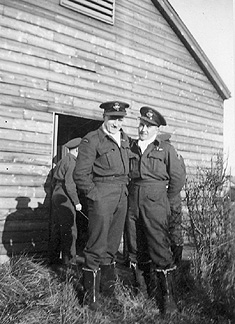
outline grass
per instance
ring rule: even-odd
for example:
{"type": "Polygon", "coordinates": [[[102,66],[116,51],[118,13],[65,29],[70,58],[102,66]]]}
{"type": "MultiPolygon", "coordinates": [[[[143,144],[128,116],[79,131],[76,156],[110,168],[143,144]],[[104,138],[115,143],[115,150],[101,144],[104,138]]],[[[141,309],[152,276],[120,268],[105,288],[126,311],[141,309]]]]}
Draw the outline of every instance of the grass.
{"type": "Polygon", "coordinates": [[[180,313],[164,320],[160,318],[159,313],[154,301],[145,298],[141,295],[133,296],[131,288],[126,279],[131,274],[123,265],[119,265],[118,273],[119,273],[116,289],[116,298],[101,298],[99,310],[95,312],[88,309],[87,306],[82,306],[80,302],[81,286],[81,264],[66,270],[62,268],[52,269],[42,262],[26,256],[11,258],[11,261],[0,266],[0,324],[7,324],[98,324],[108,324],[113,323],[134,324],[138,323],[143,324],[186,323],[184,324],[213,323],[225,324],[233,323],[225,316],[215,314],[212,303],[206,299],[206,295],[195,286],[190,274],[187,280],[184,273],[182,277],[179,301],[181,309],[180,313]]]}

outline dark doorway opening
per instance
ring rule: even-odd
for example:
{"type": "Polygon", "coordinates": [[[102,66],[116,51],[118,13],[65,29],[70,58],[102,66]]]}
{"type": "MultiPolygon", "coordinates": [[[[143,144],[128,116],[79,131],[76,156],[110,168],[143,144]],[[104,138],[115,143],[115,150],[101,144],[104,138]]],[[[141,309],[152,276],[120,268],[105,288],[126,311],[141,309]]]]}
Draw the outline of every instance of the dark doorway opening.
{"type": "Polygon", "coordinates": [[[97,120],[73,116],[69,115],[57,114],[55,116],[55,120],[54,153],[54,157],[53,162],[56,163],[65,155],[67,151],[64,145],[70,140],[77,137],[83,137],[89,132],[95,130],[99,128],[103,121],[101,120],[97,120]]]}

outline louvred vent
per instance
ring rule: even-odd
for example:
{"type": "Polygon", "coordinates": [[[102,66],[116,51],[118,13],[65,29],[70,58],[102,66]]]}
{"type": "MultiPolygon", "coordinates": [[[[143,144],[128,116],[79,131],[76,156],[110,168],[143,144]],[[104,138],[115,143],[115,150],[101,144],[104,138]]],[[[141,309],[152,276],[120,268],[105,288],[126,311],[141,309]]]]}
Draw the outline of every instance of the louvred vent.
{"type": "Polygon", "coordinates": [[[111,24],[115,23],[114,22],[114,16],[115,0],[60,0],[60,4],[65,7],[78,12],[105,22],[111,24]]]}

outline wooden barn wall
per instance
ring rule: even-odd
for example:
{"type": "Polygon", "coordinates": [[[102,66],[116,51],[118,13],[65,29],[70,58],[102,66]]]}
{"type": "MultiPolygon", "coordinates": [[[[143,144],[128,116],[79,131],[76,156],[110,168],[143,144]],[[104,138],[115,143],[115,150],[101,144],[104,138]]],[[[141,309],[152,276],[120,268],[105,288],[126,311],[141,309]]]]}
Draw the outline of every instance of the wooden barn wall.
{"type": "Polygon", "coordinates": [[[115,22],[113,26],[88,17],[60,6],[58,0],[0,0],[0,116],[1,120],[0,133],[1,156],[0,161],[0,234],[6,244],[0,244],[0,254],[4,254],[7,249],[14,252],[21,249],[23,242],[34,251],[44,249],[46,245],[48,218],[47,213],[41,211],[49,208],[47,203],[48,193],[45,187],[51,166],[53,126],[53,112],[62,113],[96,119],[101,117],[102,111],[98,107],[101,101],[119,99],[131,103],[125,127],[130,136],[136,136],[136,128],[139,109],[143,104],[155,107],[166,117],[168,125],[164,130],[172,133],[172,141],[185,159],[188,169],[192,174],[199,163],[208,164],[212,156],[222,149],[223,141],[223,101],[205,75],[171,28],[150,0],[116,0],[115,22]],[[10,233],[17,232],[13,243],[10,233]]]}

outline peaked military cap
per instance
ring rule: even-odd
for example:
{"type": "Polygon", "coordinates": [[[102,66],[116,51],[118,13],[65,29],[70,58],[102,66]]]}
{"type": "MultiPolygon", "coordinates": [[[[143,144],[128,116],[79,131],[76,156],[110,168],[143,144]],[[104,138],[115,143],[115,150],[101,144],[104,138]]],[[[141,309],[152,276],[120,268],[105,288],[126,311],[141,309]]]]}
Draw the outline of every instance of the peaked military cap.
{"type": "Polygon", "coordinates": [[[148,122],[148,123],[152,124],[156,126],[160,126],[163,125],[163,126],[167,125],[165,118],[160,114],[157,110],[150,107],[144,106],[145,107],[141,107],[140,112],[141,116],[140,119],[141,119],[148,122]]]}
{"type": "Polygon", "coordinates": [[[107,101],[109,102],[105,102],[100,105],[100,108],[104,109],[104,114],[110,116],[122,116],[122,117],[126,115],[126,109],[129,108],[129,104],[124,102],[118,101],[107,101]]]}
{"type": "Polygon", "coordinates": [[[78,147],[81,141],[81,138],[75,138],[71,140],[66,143],[65,145],[68,149],[72,149],[78,147]]]}

